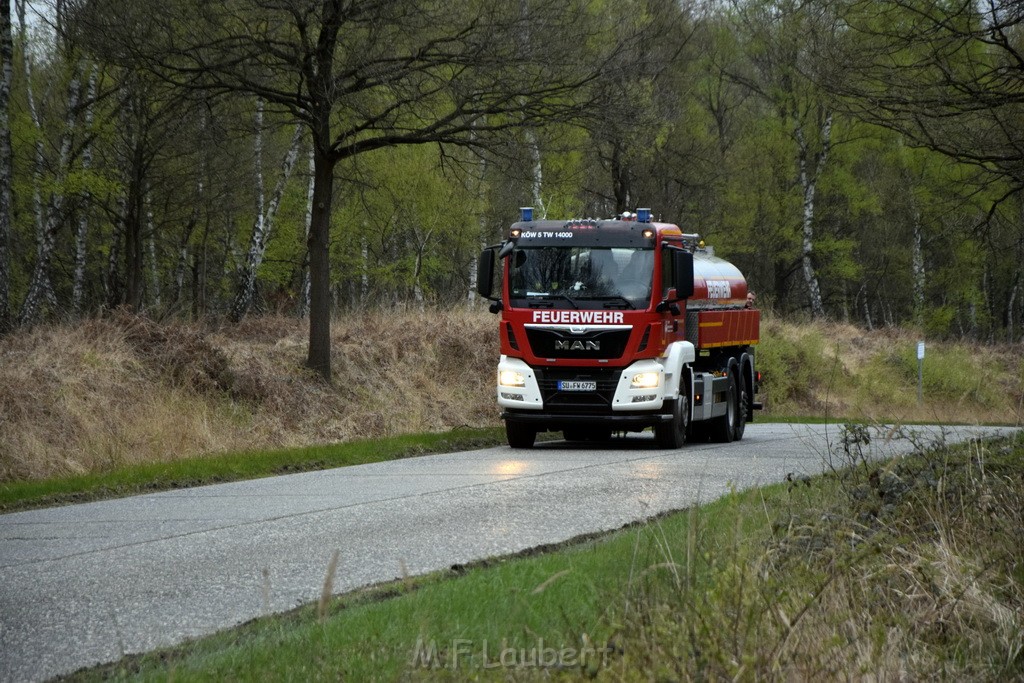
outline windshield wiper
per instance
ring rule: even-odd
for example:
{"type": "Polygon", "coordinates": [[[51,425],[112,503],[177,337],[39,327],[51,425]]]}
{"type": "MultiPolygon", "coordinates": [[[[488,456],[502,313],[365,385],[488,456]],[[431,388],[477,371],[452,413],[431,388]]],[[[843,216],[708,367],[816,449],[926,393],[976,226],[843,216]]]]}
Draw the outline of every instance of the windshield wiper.
{"type": "Polygon", "coordinates": [[[554,294],[554,296],[562,297],[567,300],[574,308],[578,310],[579,306],[577,302],[571,297],[567,294],[563,293],[554,294]]]}
{"type": "Polygon", "coordinates": [[[636,308],[631,300],[620,294],[606,294],[590,297],[589,298],[593,300],[604,300],[609,299],[616,300],[625,304],[627,308],[631,309],[631,310],[636,308]]]}

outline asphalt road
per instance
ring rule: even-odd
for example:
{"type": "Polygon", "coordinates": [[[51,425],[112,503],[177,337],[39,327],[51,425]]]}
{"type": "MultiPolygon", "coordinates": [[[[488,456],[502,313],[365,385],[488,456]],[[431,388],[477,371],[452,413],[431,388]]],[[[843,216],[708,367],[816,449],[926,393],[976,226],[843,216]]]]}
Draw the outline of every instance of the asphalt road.
{"type": "MultiPolygon", "coordinates": [[[[226,628],[266,613],[283,611],[317,599],[334,549],[341,551],[334,587],[337,592],[400,577],[403,564],[412,575],[558,541],[717,498],[728,490],[781,480],[789,473],[814,474],[827,467],[829,445],[839,442],[838,426],[750,424],[744,441],[727,445],[689,444],[677,451],[658,450],[649,434],[581,450],[563,442],[545,443],[530,451],[500,448],[425,457],[190,489],[0,516],[0,680],[39,680],[226,628]]],[[[874,437],[871,448],[878,457],[910,448],[909,442],[874,437]]],[[[997,429],[945,428],[950,441],[997,429]]]]}

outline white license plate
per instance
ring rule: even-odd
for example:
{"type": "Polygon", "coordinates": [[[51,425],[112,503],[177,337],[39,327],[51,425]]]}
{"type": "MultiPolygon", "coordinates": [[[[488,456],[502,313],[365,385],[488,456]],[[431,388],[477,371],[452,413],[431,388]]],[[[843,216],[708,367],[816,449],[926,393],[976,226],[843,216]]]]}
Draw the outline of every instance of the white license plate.
{"type": "Polygon", "coordinates": [[[570,392],[574,391],[578,392],[585,391],[596,391],[597,387],[596,381],[559,381],[557,387],[559,391],[563,391],[570,392]]]}

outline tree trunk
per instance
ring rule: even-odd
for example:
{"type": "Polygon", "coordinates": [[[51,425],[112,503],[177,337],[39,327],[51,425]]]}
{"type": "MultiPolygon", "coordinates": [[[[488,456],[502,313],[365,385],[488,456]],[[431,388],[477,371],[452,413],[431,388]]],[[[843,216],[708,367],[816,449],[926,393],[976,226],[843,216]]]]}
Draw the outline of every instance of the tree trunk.
{"type": "Polygon", "coordinates": [[[26,98],[30,116],[36,135],[34,164],[32,168],[33,210],[38,260],[44,239],[44,216],[42,200],[42,173],[45,166],[45,160],[43,142],[44,137],[41,122],[35,100],[33,84],[33,67],[31,59],[31,52],[28,47],[26,18],[25,13],[27,0],[16,0],[17,13],[19,20],[19,45],[21,49],[24,73],[26,81],[26,98]]]}
{"type": "Polygon", "coordinates": [[[203,181],[200,179],[197,184],[197,199],[193,205],[189,220],[182,236],[178,250],[178,257],[174,272],[174,306],[180,306],[182,294],[184,287],[185,272],[188,266],[189,246],[190,239],[198,224],[200,207],[203,203],[204,189],[203,181]]]}
{"type": "MultiPolygon", "coordinates": [[[[312,219],[312,212],[314,188],[314,154],[312,145],[310,145],[308,156],[308,175],[307,198],[305,217],[305,238],[308,243],[312,219]]],[[[309,314],[310,300],[310,294],[309,261],[307,252],[304,256],[302,264],[302,273],[299,297],[299,307],[298,314],[300,318],[304,318],[309,314]]]]}
{"type": "Polygon", "coordinates": [[[799,146],[799,179],[803,194],[802,229],[802,264],[805,282],[807,288],[811,313],[814,318],[824,318],[825,314],[820,287],[813,261],[815,200],[817,183],[826,164],[829,152],[832,117],[832,113],[827,113],[821,129],[821,149],[817,155],[814,170],[809,169],[810,154],[801,123],[797,122],[794,130],[799,146]]]}
{"type": "MultiPolygon", "coordinates": [[[[72,305],[74,310],[80,313],[83,305],[87,259],[87,242],[91,196],[87,185],[80,194],[81,203],[75,239],[75,263],[72,292],[72,305]]],[[[89,136],[94,120],[94,102],[96,97],[99,68],[98,64],[94,64],[91,70],[88,82],[84,115],[84,124],[85,134],[89,136]]],[[[87,175],[91,169],[93,156],[91,142],[86,144],[82,152],[81,170],[87,175]]]]}
{"type": "Polygon", "coordinates": [[[613,184],[613,191],[615,199],[615,214],[617,215],[622,213],[630,208],[631,201],[630,194],[630,184],[628,171],[622,163],[622,145],[620,141],[614,141],[611,162],[611,172],[613,184]]]}
{"type": "Polygon", "coordinates": [[[0,334],[10,326],[10,237],[12,230],[12,195],[13,161],[10,122],[10,96],[13,77],[13,39],[10,0],[0,0],[0,60],[2,64],[0,75],[0,334]]]}
{"type": "Polygon", "coordinates": [[[327,382],[331,382],[331,354],[330,321],[331,311],[329,247],[330,243],[330,221],[333,197],[333,179],[336,160],[330,155],[324,140],[329,140],[329,135],[314,135],[314,191],[311,226],[308,241],[310,280],[310,319],[308,356],[306,365],[317,373],[327,382]]]}
{"type": "Polygon", "coordinates": [[[78,106],[81,96],[81,64],[77,63],[68,86],[66,121],[60,144],[55,188],[51,193],[48,205],[46,221],[37,246],[37,260],[19,318],[20,324],[27,325],[37,322],[42,312],[42,305],[46,302],[51,308],[57,305],[49,275],[57,234],[62,224],[65,197],[64,186],[70,162],[71,149],[75,128],[75,122],[78,106]]]}
{"type": "Polygon", "coordinates": [[[144,199],[143,192],[145,179],[143,137],[138,120],[140,113],[134,103],[132,89],[138,85],[129,82],[125,87],[123,104],[120,113],[126,148],[121,171],[124,190],[123,202],[119,202],[124,228],[124,257],[125,271],[124,275],[125,289],[123,302],[135,312],[142,310],[144,281],[143,267],[144,243],[143,239],[144,199]]]}
{"type": "MultiPolygon", "coordinates": [[[[303,128],[300,124],[295,129],[290,146],[283,161],[280,175],[270,202],[265,211],[255,221],[246,258],[240,274],[238,289],[232,306],[231,317],[236,323],[247,314],[254,297],[257,274],[265,254],[267,244],[270,238],[276,213],[281,201],[287,182],[290,178],[298,154],[302,136],[303,128]]],[[[259,191],[262,204],[263,194],[262,172],[259,171],[259,191]]]]}
{"type": "Polygon", "coordinates": [[[1014,277],[1014,281],[1009,298],[1006,317],[1007,325],[1007,341],[1011,344],[1015,342],[1015,311],[1016,301],[1019,293],[1021,280],[1019,270],[1014,277]]]}
{"type": "Polygon", "coordinates": [[[546,208],[544,204],[542,195],[543,177],[542,157],[536,133],[531,129],[527,129],[526,134],[532,169],[531,184],[533,205],[537,208],[537,218],[541,220],[546,219],[546,208]]]}
{"type": "Polygon", "coordinates": [[[33,66],[27,38],[26,9],[26,0],[20,0],[16,5],[19,22],[19,43],[21,48],[24,73],[26,81],[26,98],[30,116],[36,135],[34,163],[32,173],[33,212],[36,238],[36,266],[31,277],[29,288],[19,314],[19,323],[24,324],[35,321],[40,313],[42,302],[52,300],[52,289],[49,279],[49,262],[52,250],[52,240],[48,240],[46,234],[46,221],[42,199],[42,177],[45,161],[43,142],[44,138],[42,124],[34,96],[33,77],[33,66]]]}
{"type": "Polygon", "coordinates": [[[126,285],[125,302],[135,312],[142,311],[143,301],[143,264],[144,248],[142,232],[143,218],[143,203],[138,155],[135,154],[127,190],[127,214],[125,218],[125,251],[126,285]]]}
{"type": "Polygon", "coordinates": [[[425,297],[422,285],[421,276],[423,257],[432,234],[433,229],[429,229],[421,241],[417,235],[417,244],[414,268],[413,285],[414,299],[419,310],[423,311],[425,307],[425,297]]]}
{"type": "Polygon", "coordinates": [[[477,294],[476,294],[478,271],[478,266],[479,256],[475,251],[471,257],[468,268],[468,279],[469,283],[468,288],[467,303],[470,308],[475,308],[477,294]]]}
{"type": "Polygon", "coordinates": [[[369,274],[370,270],[369,255],[369,249],[366,236],[367,225],[364,220],[363,231],[361,237],[360,253],[361,257],[360,261],[361,265],[360,282],[360,293],[359,306],[363,307],[367,305],[369,294],[369,274]]]}
{"type": "MultiPolygon", "coordinates": [[[[536,210],[536,219],[546,219],[546,209],[544,205],[542,195],[543,177],[542,156],[536,130],[531,127],[527,127],[524,132],[531,165],[531,185],[532,205],[536,210]]],[[[528,0],[519,0],[520,17],[523,21],[521,41],[524,50],[529,54],[533,54],[532,37],[528,27],[529,25],[528,18],[530,11],[528,0]]]]}
{"type": "Polygon", "coordinates": [[[152,208],[151,190],[147,187],[144,197],[144,202],[146,217],[146,241],[148,254],[150,282],[149,291],[149,299],[155,307],[159,308],[162,304],[155,238],[156,229],[154,215],[152,208]]]}
{"type": "Polygon", "coordinates": [[[127,211],[127,199],[123,191],[117,197],[118,217],[114,223],[109,250],[105,286],[106,301],[109,308],[114,308],[122,303],[122,289],[120,276],[118,270],[118,265],[121,258],[121,251],[123,237],[126,233],[125,218],[127,211]]]}
{"type": "Polygon", "coordinates": [[[858,296],[862,297],[865,323],[867,330],[873,331],[874,327],[870,310],[870,305],[867,292],[867,285],[863,284],[859,293],[858,296]]]}
{"type": "Polygon", "coordinates": [[[913,240],[912,261],[914,292],[913,310],[914,314],[914,324],[919,328],[923,328],[924,320],[925,296],[925,266],[924,262],[922,229],[920,211],[915,209],[913,231],[913,240]]]}

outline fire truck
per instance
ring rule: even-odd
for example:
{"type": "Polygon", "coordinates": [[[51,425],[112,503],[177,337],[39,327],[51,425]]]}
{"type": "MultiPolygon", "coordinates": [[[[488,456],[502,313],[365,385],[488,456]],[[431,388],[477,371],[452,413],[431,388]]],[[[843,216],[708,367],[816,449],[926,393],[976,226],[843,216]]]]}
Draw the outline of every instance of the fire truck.
{"type": "Polygon", "coordinates": [[[651,209],[642,208],[610,219],[534,220],[532,208],[525,207],[502,243],[484,249],[478,263],[477,290],[491,302],[490,311],[500,315],[500,357],[497,374],[497,398],[510,447],[531,449],[539,432],[560,430],[569,441],[606,440],[614,433],[652,429],[659,448],[676,449],[689,439],[728,442],[743,438],[745,427],[761,404],[756,399],[761,375],[756,371],[754,347],[759,342],[759,311],[751,307],[746,280],[735,265],[716,257],[697,234],[684,233],[677,225],[653,221],[651,209]]]}

